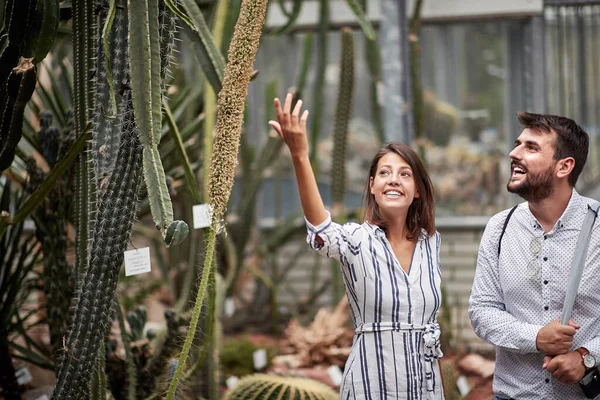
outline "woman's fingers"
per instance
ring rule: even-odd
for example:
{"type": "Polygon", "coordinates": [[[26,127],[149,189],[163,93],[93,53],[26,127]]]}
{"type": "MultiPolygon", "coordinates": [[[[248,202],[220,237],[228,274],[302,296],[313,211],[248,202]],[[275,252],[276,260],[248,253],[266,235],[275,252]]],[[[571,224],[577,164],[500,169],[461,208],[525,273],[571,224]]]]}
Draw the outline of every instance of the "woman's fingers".
{"type": "Polygon", "coordinates": [[[293,124],[297,124],[298,122],[298,116],[299,118],[301,108],[303,103],[302,100],[298,100],[296,104],[292,113],[292,122],[293,124]]]}
{"type": "Polygon", "coordinates": [[[300,119],[300,126],[303,130],[306,129],[306,125],[309,113],[309,111],[307,110],[305,110],[302,115],[300,119]]]}
{"type": "Polygon", "coordinates": [[[283,112],[284,122],[286,122],[286,123],[290,121],[290,114],[291,110],[292,96],[289,92],[286,96],[285,102],[283,108],[283,112]]]}
{"type": "Polygon", "coordinates": [[[276,130],[280,137],[283,137],[281,126],[277,121],[270,120],[268,123],[272,128],[276,130]]]}

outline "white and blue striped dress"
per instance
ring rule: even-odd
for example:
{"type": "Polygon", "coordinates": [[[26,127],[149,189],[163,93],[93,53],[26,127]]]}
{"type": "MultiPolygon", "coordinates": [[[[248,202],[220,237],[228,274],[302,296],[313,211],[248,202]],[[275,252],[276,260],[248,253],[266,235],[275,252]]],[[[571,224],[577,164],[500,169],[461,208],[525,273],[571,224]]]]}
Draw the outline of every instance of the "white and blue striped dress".
{"type": "Polygon", "coordinates": [[[343,226],[335,223],[329,218],[318,226],[314,226],[307,221],[308,235],[307,240],[311,248],[326,256],[339,260],[356,333],[350,355],[346,363],[340,391],[340,399],[374,400],[379,399],[444,399],[438,360],[442,355],[439,343],[439,327],[436,320],[441,301],[441,270],[439,260],[440,239],[439,232],[429,238],[424,231],[415,248],[409,273],[402,269],[382,229],[367,222],[362,224],[348,223],[343,226]]]}

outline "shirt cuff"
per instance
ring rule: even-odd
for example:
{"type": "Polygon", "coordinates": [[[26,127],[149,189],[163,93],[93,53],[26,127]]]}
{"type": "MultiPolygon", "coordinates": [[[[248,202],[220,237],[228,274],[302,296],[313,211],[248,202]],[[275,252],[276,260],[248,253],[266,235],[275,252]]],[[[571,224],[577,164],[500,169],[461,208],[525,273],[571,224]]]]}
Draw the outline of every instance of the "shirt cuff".
{"type": "Polygon", "coordinates": [[[316,226],[312,224],[304,217],[307,228],[314,233],[317,234],[323,231],[331,222],[331,216],[329,211],[325,210],[327,214],[327,218],[322,222],[316,226]]]}
{"type": "Polygon", "coordinates": [[[525,324],[522,328],[521,336],[522,338],[522,345],[520,346],[521,350],[525,353],[538,353],[539,351],[536,344],[537,340],[537,336],[539,332],[543,327],[543,325],[525,324]]]}
{"type": "Polygon", "coordinates": [[[596,365],[597,367],[600,363],[600,337],[596,337],[584,343],[579,346],[586,348],[595,359],[596,361],[596,365]]]}

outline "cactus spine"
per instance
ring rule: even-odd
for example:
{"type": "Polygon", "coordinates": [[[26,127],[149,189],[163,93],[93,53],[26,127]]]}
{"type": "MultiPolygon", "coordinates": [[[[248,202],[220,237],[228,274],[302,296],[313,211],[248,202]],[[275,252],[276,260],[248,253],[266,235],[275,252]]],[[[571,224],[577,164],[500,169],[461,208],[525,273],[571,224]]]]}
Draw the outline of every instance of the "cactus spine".
{"type": "Polygon", "coordinates": [[[196,297],[189,328],[176,371],[169,386],[167,400],[172,400],[181,378],[196,330],[212,266],[218,220],[222,218],[232,189],[242,126],[245,101],[248,87],[266,13],[267,0],[244,0],[229,50],[229,60],[225,69],[223,85],[218,97],[218,110],[209,184],[209,196],[213,209],[212,223],[208,234],[206,252],[200,285],[196,297]]]}
{"type": "Polygon", "coordinates": [[[131,90],[125,85],[122,96],[122,110],[119,116],[121,121],[122,131],[119,151],[113,172],[105,187],[98,195],[97,218],[90,246],[90,265],[82,277],[72,327],[69,333],[63,358],[58,370],[58,379],[52,399],[88,399],[90,378],[111,317],[111,309],[118,280],[118,275],[129,239],[138,205],[138,192],[141,186],[142,168],[142,151],[133,116],[133,106],[131,98],[131,90]]]}
{"type": "Polygon", "coordinates": [[[307,379],[284,377],[261,374],[254,374],[246,377],[240,380],[236,386],[225,394],[224,400],[268,400],[272,399],[285,400],[299,400],[303,399],[328,400],[338,400],[338,395],[331,388],[317,381],[307,379]]]}
{"type": "Polygon", "coordinates": [[[346,174],[346,156],[348,127],[351,116],[354,91],[354,46],[353,33],[350,28],[343,28],[341,32],[341,47],[340,76],[337,105],[334,128],[334,139],[332,169],[332,200],[335,208],[339,207],[343,204],[345,192],[346,174]]]}

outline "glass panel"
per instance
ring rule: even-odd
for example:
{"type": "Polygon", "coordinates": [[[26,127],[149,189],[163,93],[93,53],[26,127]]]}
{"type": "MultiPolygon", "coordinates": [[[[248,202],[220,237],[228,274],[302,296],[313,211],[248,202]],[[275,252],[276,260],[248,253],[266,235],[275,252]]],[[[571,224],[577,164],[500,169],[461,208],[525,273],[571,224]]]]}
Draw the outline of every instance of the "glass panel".
{"type": "Polygon", "coordinates": [[[422,74],[425,101],[424,110],[424,143],[428,167],[436,192],[437,215],[489,215],[505,208],[508,196],[505,189],[506,181],[501,171],[507,164],[505,100],[506,96],[507,56],[506,29],[505,22],[424,25],[421,32],[422,74]]]}

